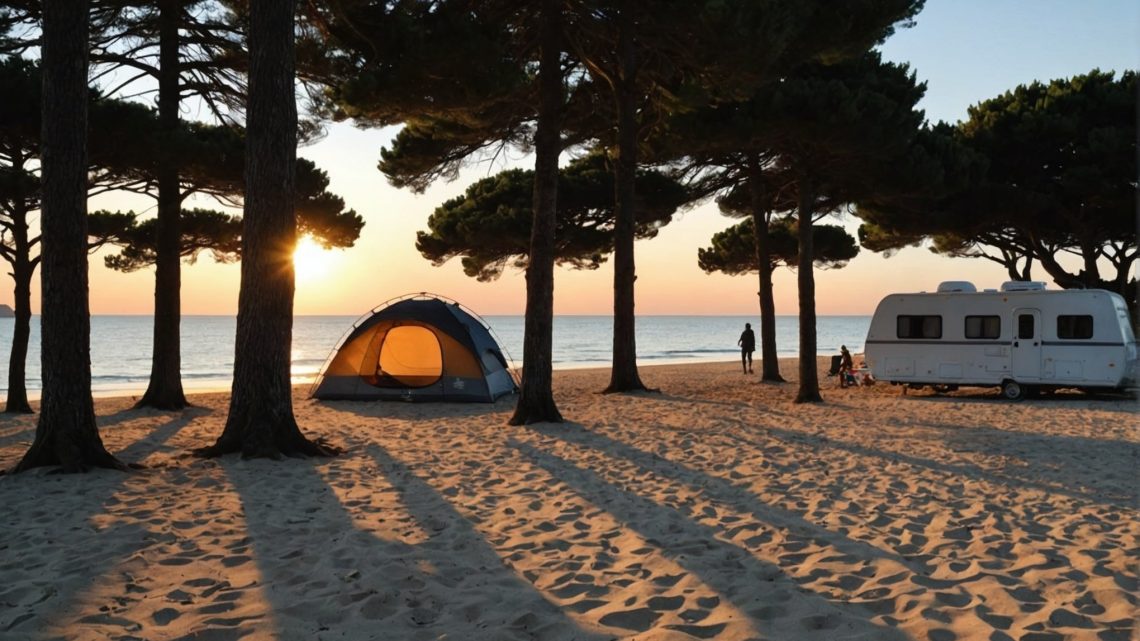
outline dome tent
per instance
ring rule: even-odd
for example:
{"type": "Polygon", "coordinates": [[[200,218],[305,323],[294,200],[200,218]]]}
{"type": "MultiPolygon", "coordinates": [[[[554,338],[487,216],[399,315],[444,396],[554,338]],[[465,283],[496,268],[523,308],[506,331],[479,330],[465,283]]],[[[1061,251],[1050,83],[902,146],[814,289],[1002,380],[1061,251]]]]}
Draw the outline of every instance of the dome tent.
{"type": "Polygon", "coordinates": [[[456,302],[426,293],[418,293],[390,300],[361,317],[338,343],[313,385],[310,396],[319,399],[491,402],[518,389],[501,349],[483,320],[456,302]]]}

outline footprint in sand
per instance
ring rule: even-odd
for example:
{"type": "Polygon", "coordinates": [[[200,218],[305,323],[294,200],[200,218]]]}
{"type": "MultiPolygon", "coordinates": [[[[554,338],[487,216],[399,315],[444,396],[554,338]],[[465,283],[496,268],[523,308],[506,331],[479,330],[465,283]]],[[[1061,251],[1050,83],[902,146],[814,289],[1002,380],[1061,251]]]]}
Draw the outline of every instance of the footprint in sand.
{"type": "Polygon", "coordinates": [[[996,614],[988,607],[984,605],[979,605],[974,611],[980,619],[987,624],[1000,630],[1008,630],[1011,626],[1013,622],[1013,618],[996,614]]]}
{"type": "Polygon", "coordinates": [[[578,596],[584,595],[589,598],[595,598],[606,594],[610,591],[605,587],[584,583],[572,583],[570,584],[550,591],[550,593],[559,599],[568,600],[578,596]]]}
{"type": "Polygon", "coordinates": [[[1041,609],[1044,605],[1045,601],[1040,594],[1027,587],[1022,587],[1007,591],[1010,595],[1020,603],[1020,609],[1024,612],[1035,612],[1041,609]]]}
{"type": "Polygon", "coordinates": [[[199,614],[206,615],[222,614],[236,609],[236,605],[231,602],[218,602],[200,607],[197,611],[199,614]]]}
{"type": "Polygon", "coordinates": [[[844,575],[835,580],[824,582],[823,585],[832,587],[836,587],[846,592],[853,592],[861,587],[866,583],[866,579],[853,575],[844,575]]]}
{"type": "Polygon", "coordinates": [[[689,625],[666,625],[666,629],[675,630],[694,637],[705,639],[715,637],[726,627],[726,623],[705,626],[689,625]]]}
{"type": "Polygon", "coordinates": [[[696,623],[703,620],[711,614],[708,610],[700,609],[687,609],[681,612],[677,615],[684,621],[688,623],[696,623]]]}
{"type": "Polygon", "coordinates": [[[605,626],[614,627],[641,632],[649,629],[661,615],[648,608],[639,608],[630,610],[615,612],[605,615],[600,619],[600,623],[605,626]]]}
{"type": "Polygon", "coordinates": [[[608,601],[587,598],[565,606],[572,611],[581,614],[603,606],[608,604],[608,601]]]}
{"type": "Polygon", "coordinates": [[[935,592],[934,595],[938,602],[954,608],[961,608],[965,607],[971,602],[973,597],[968,594],[956,593],[935,592]]]}
{"type": "Polygon", "coordinates": [[[251,561],[251,557],[244,555],[235,555],[233,556],[229,556],[222,559],[222,565],[228,568],[236,567],[242,565],[251,561]]]}
{"type": "Polygon", "coordinates": [[[675,575],[667,575],[653,578],[652,580],[655,585],[666,587],[671,587],[677,584],[680,580],[686,576],[683,572],[675,575]]]}
{"type": "Polygon", "coordinates": [[[1081,614],[1096,616],[1105,613],[1105,608],[1097,602],[1094,596],[1091,592],[1086,592],[1083,596],[1077,599],[1073,602],[1074,606],[1078,607],[1081,614]]]}
{"type": "Polygon", "coordinates": [[[1061,627],[1090,628],[1095,627],[1093,621],[1084,616],[1062,608],[1057,608],[1050,613],[1049,618],[1050,625],[1061,627]]]}
{"type": "Polygon", "coordinates": [[[654,596],[649,599],[647,603],[649,609],[656,611],[670,611],[680,609],[684,604],[685,598],[682,596],[666,597],[668,596],[654,596]]]}

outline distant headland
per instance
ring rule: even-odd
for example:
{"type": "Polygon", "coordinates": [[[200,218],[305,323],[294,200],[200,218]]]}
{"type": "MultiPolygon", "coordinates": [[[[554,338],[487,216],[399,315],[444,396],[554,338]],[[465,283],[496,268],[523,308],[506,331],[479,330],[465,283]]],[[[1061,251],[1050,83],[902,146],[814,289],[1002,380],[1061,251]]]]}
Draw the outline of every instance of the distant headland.
{"type": "Polygon", "coordinates": [[[0,304],[0,318],[11,318],[15,316],[14,311],[12,307],[6,304],[0,304]]]}

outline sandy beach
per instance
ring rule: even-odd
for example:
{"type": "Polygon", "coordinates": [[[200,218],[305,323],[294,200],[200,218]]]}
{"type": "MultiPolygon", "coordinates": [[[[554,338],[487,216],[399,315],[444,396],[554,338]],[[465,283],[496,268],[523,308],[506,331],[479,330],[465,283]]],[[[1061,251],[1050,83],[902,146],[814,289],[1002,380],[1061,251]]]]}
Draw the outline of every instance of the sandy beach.
{"type": "MultiPolygon", "coordinates": [[[[283,461],[193,458],[188,451],[214,441],[226,418],[227,394],[194,395],[192,409],[177,414],[131,409],[131,397],[96,400],[103,441],[123,460],[145,464],[142,472],[51,475],[42,470],[0,478],[0,640],[348,640],[861,639],[955,641],[1126,641],[1137,637],[1140,446],[1134,401],[1067,393],[1013,404],[998,399],[996,390],[966,390],[943,396],[883,386],[841,389],[823,380],[824,405],[794,405],[795,384],[763,384],[731,363],[642,367],[643,381],[661,392],[601,396],[608,370],[556,371],[555,398],[568,423],[508,427],[514,396],[492,405],[311,401],[298,387],[295,411],[305,432],[346,448],[338,458],[283,461]]],[[[36,416],[0,416],[0,468],[11,469],[31,442],[36,416]]],[[[795,361],[785,361],[783,375],[795,379],[795,361]]]]}

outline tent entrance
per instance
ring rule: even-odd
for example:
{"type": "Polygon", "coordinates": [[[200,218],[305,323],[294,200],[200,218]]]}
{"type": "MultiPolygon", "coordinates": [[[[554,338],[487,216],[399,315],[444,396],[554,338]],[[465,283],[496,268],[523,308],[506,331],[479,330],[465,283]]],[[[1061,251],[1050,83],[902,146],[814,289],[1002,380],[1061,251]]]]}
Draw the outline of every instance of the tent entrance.
{"type": "Polygon", "coordinates": [[[414,294],[387,302],[358,319],[337,344],[313,386],[311,397],[326,400],[374,400],[491,402],[518,389],[499,346],[486,323],[457,303],[427,294],[414,294]]]}
{"type": "Polygon", "coordinates": [[[380,342],[374,375],[367,378],[372,385],[379,387],[426,387],[438,383],[443,373],[443,357],[441,344],[433,331],[421,325],[397,325],[378,335],[380,342]]]}

